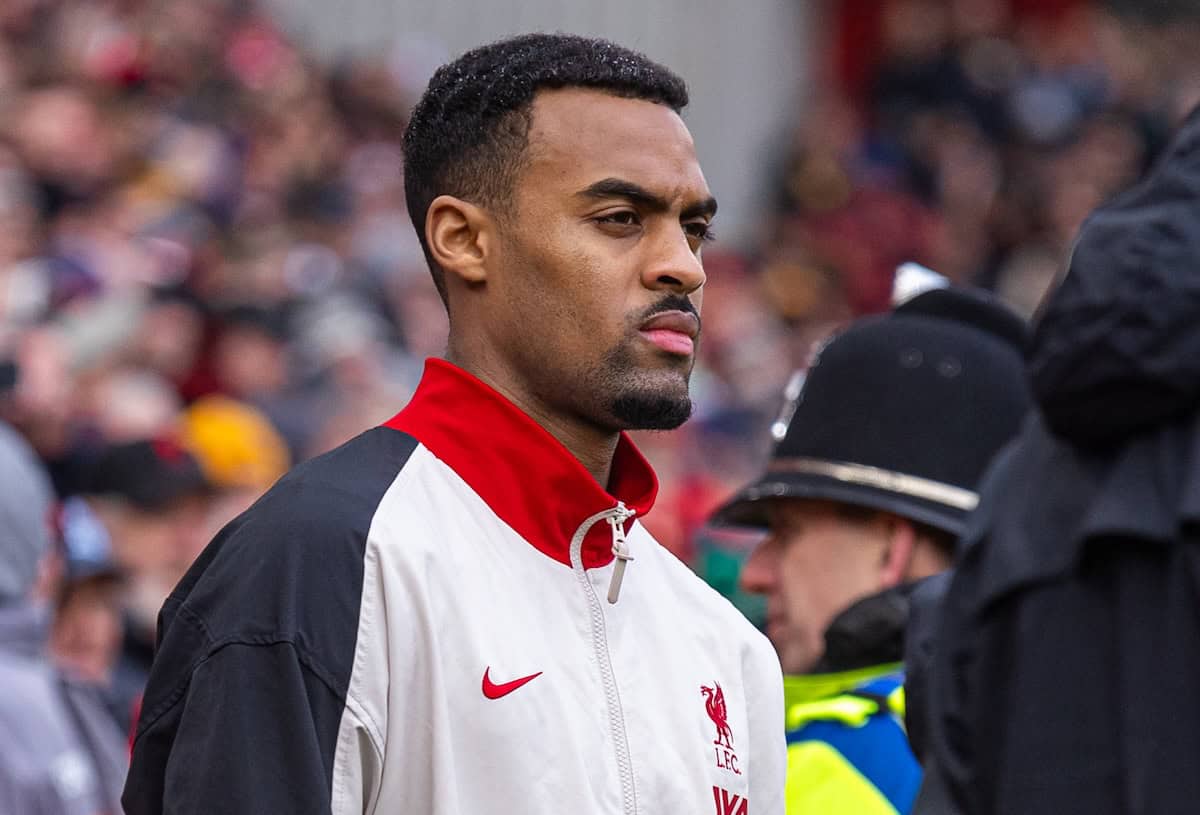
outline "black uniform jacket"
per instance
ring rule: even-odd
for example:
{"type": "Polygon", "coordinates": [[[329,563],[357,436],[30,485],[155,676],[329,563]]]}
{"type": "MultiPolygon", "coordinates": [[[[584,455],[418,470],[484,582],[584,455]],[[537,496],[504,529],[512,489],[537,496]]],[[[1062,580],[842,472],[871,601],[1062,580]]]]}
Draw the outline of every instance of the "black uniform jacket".
{"type": "Polygon", "coordinates": [[[1096,212],[1083,227],[1066,279],[1043,311],[1028,365],[1038,409],[986,478],[979,508],[968,524],[957,569],[943,597],[930,644],[928,627],[909,636],[927,647],[920,697],[919,750],[933,769],[916,813],[1148,815],[1200,813],[1200,411],[1200,117],[1194,112],[1147,180],[1096,212]]]}

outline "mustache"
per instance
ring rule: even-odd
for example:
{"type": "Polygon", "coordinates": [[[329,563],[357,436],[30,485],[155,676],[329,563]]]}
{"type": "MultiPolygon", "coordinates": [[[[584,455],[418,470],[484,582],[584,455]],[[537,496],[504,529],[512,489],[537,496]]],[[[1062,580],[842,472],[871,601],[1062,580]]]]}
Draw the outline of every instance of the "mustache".
{"type": "Polygon", "coordinates": [[[670,294],[648,308],[638,316],[636,324],[640,325],[659,313],[677,311],[692,315],[696,318],[701,328],[703,324],[699,312],[689,297],[677,294],[670,294]]]}

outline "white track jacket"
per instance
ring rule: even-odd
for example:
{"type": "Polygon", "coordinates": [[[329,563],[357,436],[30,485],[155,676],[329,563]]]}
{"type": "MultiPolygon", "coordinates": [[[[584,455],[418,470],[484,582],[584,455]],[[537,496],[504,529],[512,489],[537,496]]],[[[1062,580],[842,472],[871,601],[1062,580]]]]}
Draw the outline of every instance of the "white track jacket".
{"type": "Polygon", "coordinates": [[[650,508],[658,488],[653,472],[627,437],[619,441],[609,492],[601,489],[577,460],[542,428],[496,392],[448,362],[431,360],[413,401],[395,419],[296,469],[215,539],[166,603],[160,617],[159,650],[145,697],[124,801],[128,813],[514,815],[518,813],[782,815],[785,757],[781,669],[771,646],[735,609],[656,542],[636,520],[650,508]]]}

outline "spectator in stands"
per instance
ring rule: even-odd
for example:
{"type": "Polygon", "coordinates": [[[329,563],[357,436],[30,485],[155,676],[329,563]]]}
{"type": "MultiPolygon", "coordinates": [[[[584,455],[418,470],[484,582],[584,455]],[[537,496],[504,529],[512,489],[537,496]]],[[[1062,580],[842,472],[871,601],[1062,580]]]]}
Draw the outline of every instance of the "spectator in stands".
{"type": "Polygon", "coordinates": [[[49,600],[54,590],[49,563],[52,549],[49,522],[54,497],[48,479],[29,446],[8,426],[0,425],[0,519],[0,686],[5,690],[0,696],[0,810],[9,813],[45,813],[49,815],[90,815],[120,812],[118,796],[125,769],[124,741],[91,689],[56,671],[47,654],[49,600]]]}
{"type": "Polygon", "coordinates": [[[112,707],[122,728],[129,727],[132,708],[144,685],[152,658],[158,611],[173,586],[208,540],[212,488],[195,457],[175,440],[166,437],[115,444],[98,455],[83,493],[65,499],[61,516],[67,563],[67,586],[55,641],[58,662],[109,686],[112,707]],[[119,578],[119,637],[104,636],[111,623],[112,577],[119,578]]]}

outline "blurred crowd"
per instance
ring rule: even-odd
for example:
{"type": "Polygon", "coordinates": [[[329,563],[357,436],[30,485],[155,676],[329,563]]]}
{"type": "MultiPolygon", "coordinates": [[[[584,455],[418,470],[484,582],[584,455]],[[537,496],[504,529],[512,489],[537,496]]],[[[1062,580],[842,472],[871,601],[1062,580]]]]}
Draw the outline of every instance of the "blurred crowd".
{"type": "MultiPolygon", "coordinates": [[[[0,414],[30,443],[49,472],[56,497],[56,566],[47,579],[57,611],[50,644],[63,669],[106,686],[114,719],[127,728],[148,666],[155,615],[167,593],[214,533],[294,463],[330,448],[397,412],[413,391],[425,357],[442,352],[446,321],[405,210],[399,143],[408,110],[426,77],[405,73],[412,62],[387,53],[321,63],[252,3],[229,0],[5,0],[0,6],[0,414]]],[[[720,586],[733,585],[718,533],[702,528],[708,512],[762,463],[784,383],[818,340],[848,318],[886,308],[896,265],[914,259],[956,280],[984,284],[1029,314],[1058,276],[1082,218],[1144,171],[1199,91],[1191,31],[1155,32],[1114,5],[1006,0],[828,0],[820,5],[814,80],[783,155],[763,172],[765,195],[759,234],[749,247],[716,247],[709,253],[704,339],[694,380],[695,418],[681,432],[639,436],[664,485],[651,525],[657,535],[720,586]]]]}
{"type": "MultiPolygon", "coordinates": [[[[156,616],[167,594],[213,535],[296,462],[323,451],[392,416],[408,399],[426,356],[441,353],[447,326],[405,210],[399,140],[412,99],[386,60],[320,65],[251,4],[208,0],[15,0],[0,4],[0,416],[33,446],[53,485],[54,555],[36,590],[55,607],[48,645],[66,676],[101,686],[117,732],[128,732],[150,664],[156,616]]],[[[5,487],[28,474],[6,470],[5,487]]]]}
{"type": "Polygon", "coordinates": [[[827,5],[828,52],[822,56],[787,157],[773,175],[778,213],[761,241],[768,253],[764,276],[784,314],[800,320],[832,304],[855,313],[881,310],[889,297],[891,271],[899,261],[917,259],[955,280],[991,287],[1029,315],[1059,272],[1080,223],[1090,211],[1141,175],[1163,146],[1168,135],[1200,97],[1200,66],[1194,46],[1195,27],[1155,28],[1151,11],[1165,2],[1096,4],[1070,0],[895,0],[883,3],[850,0],[827,5]]]}
{"type": "MultiPolygon", "coordinates": [[[[684,449],[711,449],[713,440],[735,439],[731,451],[687,472],[721,494],[733,486],[724,477],[753,461],[757,467],[788,369],[805,367],[814,343],[849,318],[887,309],[898,264],[915,260],[954,280],[993,290],[1028,317],[1063,273],[1078,227],[1091,210],[1132,183],[1150,166],[1186,113],[1200,101],[1200,30],[1180,19],[1200,19],[1195,0],[831,0],[811,5],[815,28],[810,83],[786,148],[764,172],[764,188],[772,193],[756,240],[738,257],[711,262],[701,394],[711,381],[717,396],[688,431],[701,437],[684,449]]],[[[758,609],[735,588],[737,552],[754,541],[721,540],[718,530],[697,529],[680,517],[677,534],[707,577],[754,615],[758,609]]],[[[710,505],[693,494],[684,499],[702,516],[710,505]]]]}

